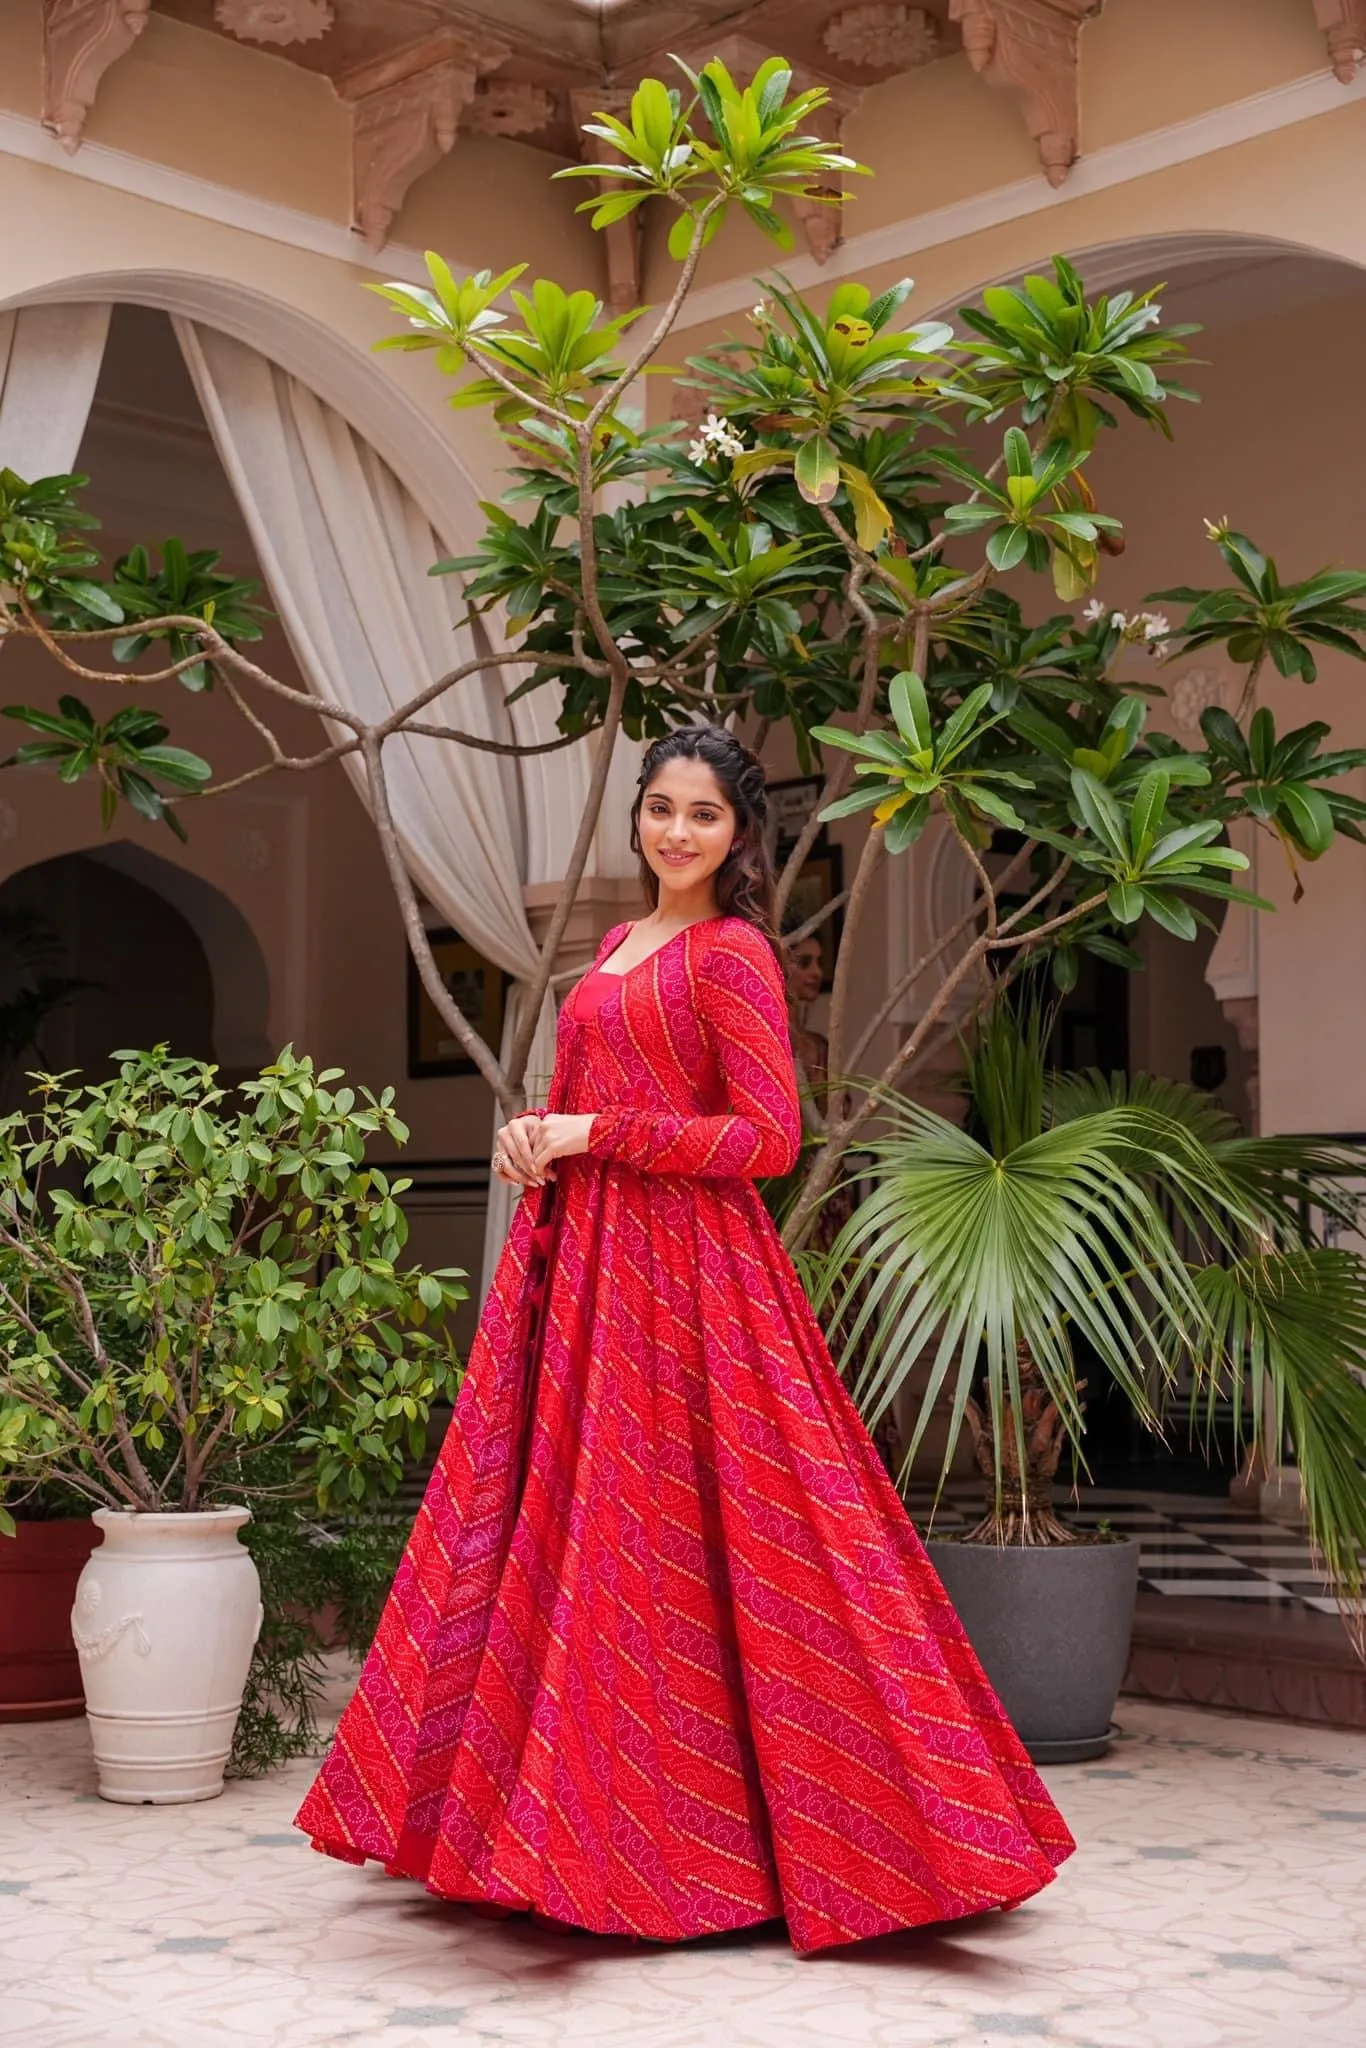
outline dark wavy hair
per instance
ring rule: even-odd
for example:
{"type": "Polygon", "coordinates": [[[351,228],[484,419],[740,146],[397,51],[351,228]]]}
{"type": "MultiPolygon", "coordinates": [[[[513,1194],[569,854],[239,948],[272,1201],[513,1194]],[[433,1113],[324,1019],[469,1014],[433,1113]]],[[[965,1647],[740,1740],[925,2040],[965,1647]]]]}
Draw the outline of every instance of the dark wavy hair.
{"type": "Polygon", "coordinates": [[[658,907],[659,881],[643,855],[638,828],[641,806],[649,788],[667,761],[678,759],[698,760],[708,765],[736,816],[736,832],[733,848],[713,877],[719,914],[740,918],[758,928],[777,950],[774,873],[764,833],[768,807],[764,770],[756,755],[727,729],[714,725],[682,726],[652,742],[645,752],[630,816],[630,845],[640,860],[642,888],[650,908],[658,907]]]}

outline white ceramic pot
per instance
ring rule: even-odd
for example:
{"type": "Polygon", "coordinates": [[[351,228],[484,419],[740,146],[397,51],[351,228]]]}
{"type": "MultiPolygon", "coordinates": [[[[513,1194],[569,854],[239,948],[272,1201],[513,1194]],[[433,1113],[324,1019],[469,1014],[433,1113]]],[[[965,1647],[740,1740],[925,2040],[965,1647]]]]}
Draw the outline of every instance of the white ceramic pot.
{"type": "Polygon", "coordinates": [[[241,1506],[196,1513],[146,1513],[101,1509],[92,1518],[104,1535],[79,1578],[71,1624],[79,1656],[101,1797],[121,1803],[182,1803],[219,1795],[262,1611],[257,1570],[237,1537],[250,1512],[241,1506]]]}

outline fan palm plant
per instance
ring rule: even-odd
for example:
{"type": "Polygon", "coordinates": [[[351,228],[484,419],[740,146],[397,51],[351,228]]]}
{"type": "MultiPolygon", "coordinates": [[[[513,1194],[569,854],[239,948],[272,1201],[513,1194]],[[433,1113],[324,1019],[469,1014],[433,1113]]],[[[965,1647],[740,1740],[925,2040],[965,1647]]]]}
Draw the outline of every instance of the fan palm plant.
{"type": "Polygon", "coordinates": [[[872,1191],[824,1255],[807,1255],[807,1276],[838,1353],[864,1356],[852,1384],[867,1421],[874,1426],[918,1367],[925,1373],[902,1473],[904,1481],[936,1410],[949,1403],[950,1424],[940,1486],[965,1419],[990,1490],[988,1512],[969,1540],[1038,1545],[1078,1540],[1051,1508],[1051,1477],[1068,1442],[1085,1470],[1077,1343],[1084,1340],[1089,1370],[1108,1373],[1146,1427],[1162,1434],[1184,1368],[1194,1389],[1193,1418],[1212,1423],[1217,1403],[1229,1401],[1236,1435],[1274,1454],[1287,1436],[1300,1465],[1312,1538],[1339,1593],[1359,1613],[1366,1520],[1366,1259],[1326,1241],[1332,1227],[1355,1220],[1343,1177],[1366,1169],[1363,1150],[1312,1137],[1249,1138],[1208,1095],[1159,1077],[1049,1076],[1049,1020],[1039,1005],[998,1000],[967,1053],[968,1122],[963,1129],[902,1097],[889,1104],[885,1133],[870,1146],[872,1191]]]}

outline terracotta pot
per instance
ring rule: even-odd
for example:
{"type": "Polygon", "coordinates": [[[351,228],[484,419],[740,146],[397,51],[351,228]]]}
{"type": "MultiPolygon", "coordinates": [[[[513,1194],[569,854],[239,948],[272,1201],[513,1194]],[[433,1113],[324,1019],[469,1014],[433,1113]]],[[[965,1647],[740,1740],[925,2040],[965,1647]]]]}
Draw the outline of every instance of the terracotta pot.
{"type": "Polygon", "coordinates": [[[71,1631],[70,1615],[78,1578],[96,1543],[98,1531],[89,1516],[69,1519],[18,1522],[14,1538],[0,1537],[0,1723],[73,1717],[85,1710],[79,1662],[71,1631]]]}

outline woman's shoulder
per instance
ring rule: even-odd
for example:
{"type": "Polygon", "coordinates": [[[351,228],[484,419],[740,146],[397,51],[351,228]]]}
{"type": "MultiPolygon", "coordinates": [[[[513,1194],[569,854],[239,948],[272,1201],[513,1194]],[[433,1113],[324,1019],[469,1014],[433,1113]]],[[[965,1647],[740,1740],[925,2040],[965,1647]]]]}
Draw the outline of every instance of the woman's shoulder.
{"type": "Polygon", "coordinates": [[[720,968],[725,962],[742,963],[769,978],[782,976],[773,944],[759,927],[742,917],[727,915],[721,917],[711,926],[703,958],[703,967],[720,968]]]}

